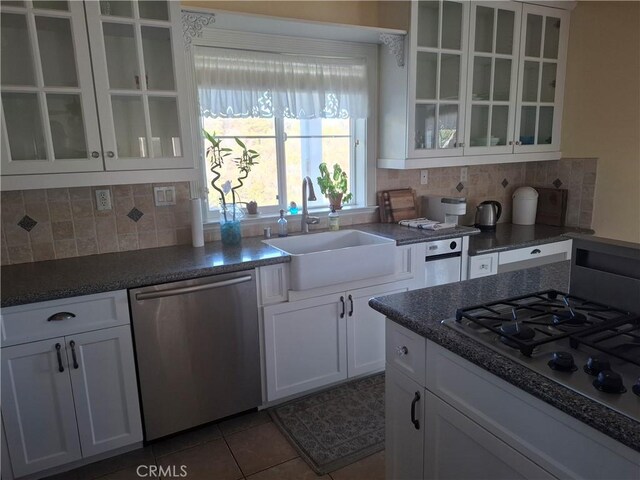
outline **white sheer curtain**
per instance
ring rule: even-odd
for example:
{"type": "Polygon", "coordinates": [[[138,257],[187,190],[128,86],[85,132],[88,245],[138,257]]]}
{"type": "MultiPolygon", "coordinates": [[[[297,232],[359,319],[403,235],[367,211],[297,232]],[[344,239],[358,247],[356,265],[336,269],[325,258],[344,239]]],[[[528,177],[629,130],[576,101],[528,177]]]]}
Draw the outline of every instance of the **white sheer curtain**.
{"type": "Polygon", "coordinates": [[[318,118],[366,118],[368,114],[367,71],[365,60],[354,58],[330,58],[280,54],[206,47],[198,47],[195,53],[195,65],[201,111],[204,116],[244,118],[248,117],[313,119],[318,118]]]}

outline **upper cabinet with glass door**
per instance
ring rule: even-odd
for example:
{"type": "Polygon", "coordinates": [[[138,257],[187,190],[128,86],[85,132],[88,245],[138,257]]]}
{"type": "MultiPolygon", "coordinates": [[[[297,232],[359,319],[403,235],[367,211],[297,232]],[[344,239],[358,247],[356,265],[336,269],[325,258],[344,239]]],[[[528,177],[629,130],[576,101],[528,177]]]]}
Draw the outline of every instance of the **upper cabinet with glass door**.
{"type": "Polygon", "coordinates": [[[92,49],[97,101],[107,170],[124,170],[190,168],[194,166],[190,145],[188,110],[185,95],[185,72],[179,1],[86,1],[88,27],[92,49]]]}
{"type": "Polygon", "coordinates": [[[70,1],[2,1],[0,5],[1,27],[1,90],[2,124],[1,140],[2,174],[7,175],[68,172],[87,172],[104,170],[98,126],[83,3],[70,1]]]}
{"type": "Polygon", "coordinates": [[[466,51],[468,28],[468,2],[463,2],[421,0],[412,4],[411,44],[409,68],[409,92],[413,93],[413,103],[409,109],[409,157],[434,157],[462,155],[462,145],[465,109],[464,98],[467,60],[466,51]]]}

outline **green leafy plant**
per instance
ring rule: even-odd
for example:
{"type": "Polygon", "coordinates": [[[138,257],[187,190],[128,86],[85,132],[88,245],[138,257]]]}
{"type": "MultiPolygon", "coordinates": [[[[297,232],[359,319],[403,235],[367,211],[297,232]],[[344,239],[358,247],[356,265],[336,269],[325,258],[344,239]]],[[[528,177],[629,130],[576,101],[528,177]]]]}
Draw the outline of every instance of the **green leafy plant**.
{"type": "Polygon", "coordinates": [[[214,176],[211,182],[212,187],[219,193],[221,207],[221,212],[224,217],[225,221],[228,221],[227,214],[227,206],[226,195],[231,192],[232,200],[232,221],[236,221],[236,204],[240,194],[236,191],[244,185],[243,181],[247,178],[253,166],[259,163],[255,160],[259,157],[259,153],[252,149],[248,149],[244,143],[238,138],[234,137],[235,142],[241,149],[240,156],[232,158],[236,166],[238,173],[235,186],[230,180],[219,186],[217,183],[221,176],[220,170],[224,164],[226,158],[232,155],[232,149],[227,147],[222,147],[222,139],[218,138],[215,133],[210,133],[203,129],[203,134],[209,144],[206,150],[206,157],[210,164],[210,169],[214,176]]]}
{"type": "Polygon", "coordinates": [[[323,162],[319,165],[320,175],[317,180],[321,193],[331,200],[331,199],[343,194],[342,201],[348,203],[352,197],[352,193],[347,193],[348,187],[348,178],[346,172],[345,173],[337,162],[333,167],[333,172],[329,171],[327,164],[323,162]]]}

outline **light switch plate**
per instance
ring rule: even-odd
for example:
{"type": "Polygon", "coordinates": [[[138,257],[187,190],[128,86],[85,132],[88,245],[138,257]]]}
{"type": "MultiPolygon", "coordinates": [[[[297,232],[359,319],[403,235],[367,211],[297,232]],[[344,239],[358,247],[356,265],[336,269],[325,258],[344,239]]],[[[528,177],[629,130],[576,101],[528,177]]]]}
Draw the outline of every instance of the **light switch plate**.
{"type": "Polygon", "coordinates": [[[154,187],[154,193],[155,205],[159,207],[162,206],[176,205],[175,186],[161,186],[159,187],[154,187]]]}
{"type": "Polygon", "coordinates": [[[468,179],[468,167],[461,167],[460,174],[460,182],[466,182],[468,179]]]}
{"type": "Polygon", "coordinates": [[[427,169],[423,169],[420,173],[420,183],[423,185],[427,185],[428,183],[428,171],[427,169]]]}
{"type": "Polygon", "coordinates": [[[97,210],[99,211],[112,210],[112,205],[110,191],[109,189],[99,189],[95,190],[96,202],[97,210]]]}

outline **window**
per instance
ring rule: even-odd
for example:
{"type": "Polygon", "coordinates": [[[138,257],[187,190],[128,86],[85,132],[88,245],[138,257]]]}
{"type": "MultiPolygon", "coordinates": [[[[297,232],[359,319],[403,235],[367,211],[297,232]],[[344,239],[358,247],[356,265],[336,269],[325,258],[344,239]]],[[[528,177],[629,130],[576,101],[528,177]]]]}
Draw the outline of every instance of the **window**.
{"type": "MultiPolygon", "coordinates": [[[[232,149],[234,155],[240,151],[234,140],[235,136],[260,154],[257,163],[239,191],[239,202],[257,201],[261,214],[276,213],[280,208],[287,209],[291,201],[302,204],[302,178],[310,176],[315,186],[317,201],[308,203],[310,207],[329,208],[317,185],[320,163],[325,162],[332,168],[336,162],[346,171],[350,182],[349,189],[354,195],[353,204],[367,205],[366,186],[367,166],[366,137],[370,99],[367,59],[362,57],[308,56],[215,48],[199,46],[195,53],[195,72],[202,127],[223,140],[223,145],[232,149]]],[[[221,185],[236,173],[233,161],[227,160],[217,184],[221,185]]],[[[215,213],[219,206],[218,192],[208,187],[208,213],[215,213]]],[[[209,187],[214,176],[205,160],[203,179],[209,187]]]]}

